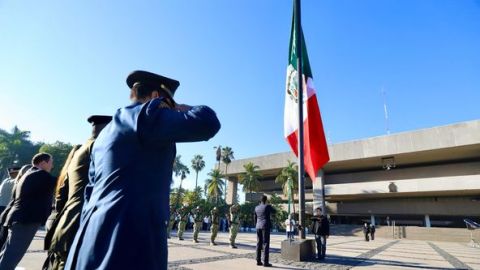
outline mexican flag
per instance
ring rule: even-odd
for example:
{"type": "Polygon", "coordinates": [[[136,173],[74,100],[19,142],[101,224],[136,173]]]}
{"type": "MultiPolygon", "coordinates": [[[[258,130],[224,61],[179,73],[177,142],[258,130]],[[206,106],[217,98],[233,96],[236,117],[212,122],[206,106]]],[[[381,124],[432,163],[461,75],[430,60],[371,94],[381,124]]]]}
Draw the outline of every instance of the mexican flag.
{"type": "MultiPolygon", "coordinates": [[[[313,82],[313,78],[310,66],[303,34],[301,32],[302,56],[303,102],[304,149],[304,158],[305,170],[313,181],[315,181],[317,173],[329,160],[329,155],[319,108],[313,82]]],[[[297,64],[295,22],[295,17],[293,17],[289,50],[289,63],[287,69],[284,120],[284,135],[292,150],[298,156],[298,79],[297,64]]]]}

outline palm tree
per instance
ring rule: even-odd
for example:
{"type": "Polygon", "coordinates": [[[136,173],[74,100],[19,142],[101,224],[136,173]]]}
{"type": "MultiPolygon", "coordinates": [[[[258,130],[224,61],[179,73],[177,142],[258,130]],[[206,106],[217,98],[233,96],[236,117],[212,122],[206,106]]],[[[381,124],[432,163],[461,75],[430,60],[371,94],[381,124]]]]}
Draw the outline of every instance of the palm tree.
{"type": "Polygon", "coordinates": [[[180,197],[182,193],[182,185],[184,180],[190,172],[187,166],[186,166],[180,161],[181,155],[177,155],[175,158],[173,166],[173,171],[175,175],[175,176],[180,177],[180,184],[178,190],[177,198],[176,202],[176,206],[178,206],[178,204],[180,197]]]}
{"type": "Polygon", "coordinates": [[[216,149],[216,160],[218,163],[218,169],[220,169],[220,167],[222,155],[221,149],[222,149],[221,145],[217,146],[219,147],[215,146],[212,148],[216,149]]]}
{"type": "Polygon", "coordinates": [[[191,165],[192,169],[196,172],[195,187],[195,189],[197,189],[198,183],[198,173],[205,168],[205,160],[204,162],[203,157],[204,156],[196,154],[191,161],[192,164],[191,165]]]}
{"type": "Polygon", "coordinates": [[[251,162],[249,162],[243,166],[245,170],[245,173],[241,174],[239,177],[239,181],[243,186],[243,191],[246,192],[250,193],[254,191],[257,191],[259,186],[259,180],[262,176],[258,169],[261,168],[257,165],[256,165],[251,162]]]}
{"type": "Polygon", "coordinates": [[[296,192],[298,189],[298,167],[297,167],[295,162],[288,161],[288,165],[284,168],[281,170],[280,174],[276,177],[275,182],[281,185],[283,190],[283,194],[288,198],[289,198],[289,204],[292,197],[293,212],[295,215],[295,203],[294,196],[296,192]]]}
{"type": "Polygon", "coordinates": [[[222,178],[223,176],[220,171],[220,170],[216,169],[212,169],[212,171],[207,175],[211,178],[206,179],[207,193],[208,197],[213,198],[215,198],[215,202],[218,203],[219,196],[223,195],[222,194],[223,182],[222,178]]]}
{"type": "MultiPolygon", "coordinates": [[[[225,146],[227,147],[222,148],[222,152],[221,157],[222,161],[225,165],[225,175],[227,175],[228,166],[234,158],[234,153],[231,147],[225,146]]],[[[227,189],[227,178],[225,181],[225,199],[226,201],[227,189]]]]}

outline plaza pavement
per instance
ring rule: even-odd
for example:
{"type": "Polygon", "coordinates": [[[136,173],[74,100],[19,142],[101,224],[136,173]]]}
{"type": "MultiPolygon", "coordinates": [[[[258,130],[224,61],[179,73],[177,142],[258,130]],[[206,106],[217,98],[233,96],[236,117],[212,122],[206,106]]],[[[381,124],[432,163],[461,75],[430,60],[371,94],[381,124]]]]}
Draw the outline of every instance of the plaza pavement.
{"type": "MultiPolygon", "coordinates": [[[[331,236],[328,240],[327,257],[325,261],[296,262],[283,260],[280,255],[280,247],[285,235],[272,235],[270,261],[273,265],[272,269],[352,269],[356,270],[373,269],[480,269],[480,249],[471,247],[463,243],[438,242],[407,240],[377,239],[366,243],[362,238],[353,236],[331,236]]],[[[201,232],[199,238],[200,244],[192,244],[191,231],[184,234],[185,241],[180,241],[173,236],[169,241],[169,269],[184,270],[209,270],[213,269],[234,270],[265,269],[256,265],[255,256],[256,235],[252,233],[239,233],[237,239],[238,249],[232,249],[228,246],[228,233],[219,233],[217,240],[218,246],[209,246],[209,232],[201,232]]],[[[43,244],[44,232],[39,230],[26,255],[20,263],[16,270],[33,270],[40,269],[47,254],[42,250],[43,244]]]]}

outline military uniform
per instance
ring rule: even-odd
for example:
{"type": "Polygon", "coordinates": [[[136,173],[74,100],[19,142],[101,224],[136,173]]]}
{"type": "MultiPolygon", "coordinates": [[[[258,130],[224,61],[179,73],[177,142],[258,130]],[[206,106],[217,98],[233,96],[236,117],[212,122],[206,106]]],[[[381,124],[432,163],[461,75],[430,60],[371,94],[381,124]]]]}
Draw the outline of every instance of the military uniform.
{"type": "Polygon", "coordinates": [[[215,207],[214,210],[211,211],[211,218],[212,222],[211,229],[211,240],[210,245],[216,245],[215,240],[216,237],[218,232],[219,224],[219,216],[217,211],[215,207]]]}
{"type": "Polygon", "coordinates": [[[198,243],[198,237],[200,230],[202,226],[202,222],[203,220],[202,216],[200,212],[200,208],[197,207],[197,208],[194,215],[194,225],[193,229],[194,229],[193,237],[193,241],[196,243],[198,243]]]}
{"type": "Polygon", "coordinates": [[[81,212],[84,202],[84,196],[85,188],[89,182],[88,173],[91,159],[90,154],[96,138],[104,126],[108,124],[111,120],[112,116],[105,116],[93,115],[86,120],[91,123],[94,131],[93,137],[89,139],[79,148],[75,147],[72,151],[71,156],[71,160],[67,160],[66,167],[66,173],[56,197],[56,209],[58,214],[52,224],[52,228],[48,232],[45,238],[45,246],[48,250],[48,257],[44,264],[43,269],[56,270],[63,270],[66,262],[69,251],[80,223],[81,212]]]}
{"type": "Polygon", "coordinates": [[[89,182],[85,191],[85,200],[80,225],[68,256],[65,269],[168,269],[167,229],[165,225],[169,218],[169,198],[172,168],[176,153],[176,143],[184,142],[205,141],[214,136],[221,127],[214,111],[205,106],[192,107],[179,105],[173,109],[161,107],[163,103],[173,103],[173,95],[180,82],[162,76],[142,71],[135,71],[126,79],[130,89],[141,90],[146,92],[159,90],[163,95],[166,89],[171,93],[170,97],[148,98],[144,104],[137,99],[130,105],[116,111],[114,118],[100,134],[96,140],[91,155],[89,182]]]}
{"type": "Polygon", "coordinates": [[[238,232],[239,226],[239,222],[238,207],[237,205],[233,205],[230,209],[230,244],[231,248],[237,248],[235,244],[235,240],[238,232]]]}
{"type": "Polygon", "coordinates": [[[175,224],[175,219],[177,214],[175,210],[172,207],[170,210],[170,214],[169,221],[167,225],[167,237],[170,238],[171,232],[173,228],[174,222],[175,224]]]}
{"type": "Polygon", "coordinates": [[[189,213],[186,207],[182,207],[179,211],[180,219],[178,226],[178,228],[177,235],[179,240],[184,240],[183,238],[183,234],[185,230],[188,219],[188,215],[189,213]]]}

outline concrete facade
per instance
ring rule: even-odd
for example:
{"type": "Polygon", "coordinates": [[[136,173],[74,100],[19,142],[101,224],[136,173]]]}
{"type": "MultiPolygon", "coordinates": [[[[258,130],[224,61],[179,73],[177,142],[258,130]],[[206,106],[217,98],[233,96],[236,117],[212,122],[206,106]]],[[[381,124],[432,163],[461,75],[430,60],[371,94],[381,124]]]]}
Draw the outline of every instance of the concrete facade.
{"type": "MultiPolygon", "coordinates": [[[[313,184],[307,177],[306,184],[307,212],[314,207],[321,206],[321,195],[325,194],[328,212],[333,217],[338,217],[340,222],[347,220],[358,222],[368,220],[384,223],[388,217],[406,225],[459,226],[463,217],[480,219],[480,120],[476,120],[437,127],[329,145],[331,161],[323,168],[323,178],[321,174],[313,184]]],[[[229,200],[234,197],[236,188],[238,176],[243,173],[243,165],[250,162],[258,165],[263,176],[260,182],[260,192],[281,194],[281,187],[273,181],[288,160],[295,161],[296,157],[292,153],[286,152],[233,161],[229,167],[229,200]]]]}

